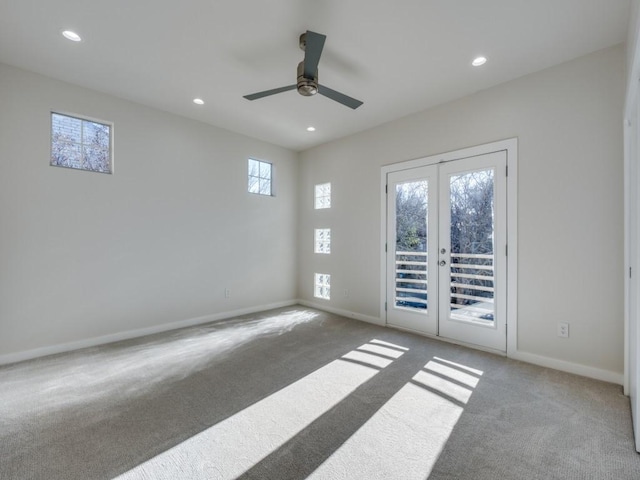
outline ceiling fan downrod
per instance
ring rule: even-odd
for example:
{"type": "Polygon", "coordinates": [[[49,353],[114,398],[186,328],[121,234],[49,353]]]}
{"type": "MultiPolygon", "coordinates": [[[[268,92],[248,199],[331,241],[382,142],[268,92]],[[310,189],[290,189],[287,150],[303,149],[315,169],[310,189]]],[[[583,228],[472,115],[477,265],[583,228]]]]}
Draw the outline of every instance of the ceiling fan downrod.
{"type": "MultiPolygon", "coordinates": [[[[305,70],[304,65],[304,60],[298,64],[297,71],[297,89],[299,94],[305,96],[314,96],[318,91],[318,79],[317,68],[316,70],[314,78],[309,78],[304,75],[305,70]]],[[[299,47],[301,50],[306,52],[307,37],[307,33],[305,32],[299,36],[299,47]]]]}

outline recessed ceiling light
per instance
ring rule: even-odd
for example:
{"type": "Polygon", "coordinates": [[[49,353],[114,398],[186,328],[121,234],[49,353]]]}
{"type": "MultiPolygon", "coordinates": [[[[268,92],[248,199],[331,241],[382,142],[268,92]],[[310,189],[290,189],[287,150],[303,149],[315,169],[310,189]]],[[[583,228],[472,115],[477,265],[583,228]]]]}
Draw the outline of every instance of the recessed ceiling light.
{"type": "Polygon", "coordinates": [[[66,30],[62,32],[62,35],[69,40],[76,42],[80,42],[81,41],[81,37],[76,33],[70,30],[66,30]]]}
{"type": "Polygon", "coordinates": [[[203,100],[199,98],[195,98],[194,100],[193,98],[193,103],[197,104],[198,105],[203,105],[204,103],[204,101],[203,100]]]}
{"type": "Polygon", "coordinates": [[[485,57],[481,56],[476,58],[472,61],[472,65],[476,67],[479,66],[484,65],[487,61],[487,59],[485,57]]]}
{"type": "Polygon", "coordinates": [[[308,128],[307,126],[307,131],[310,132],[312,132],[316,130],[315,127],[311,126],[309,126],[308,128]]]}

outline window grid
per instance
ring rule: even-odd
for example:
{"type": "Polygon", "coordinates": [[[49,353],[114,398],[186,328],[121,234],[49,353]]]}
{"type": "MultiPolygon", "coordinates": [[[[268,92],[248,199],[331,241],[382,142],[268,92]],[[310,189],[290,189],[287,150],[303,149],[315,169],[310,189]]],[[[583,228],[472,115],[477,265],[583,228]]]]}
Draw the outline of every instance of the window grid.
{"type": "Polygon", "coordinates": [[[51,112],[51,152],[50,165],[102,173],[112,173],[112,125],[102,122],[74,116],[51,112]]]}
{"type": "Polygon", "coordinates": [[[252,159],[248,159],[248,192],[268,196],[272,196],[272,164],[270,163],[252,159]]]}
{"type": "Polygon", "coordinates": [[[314,296],[317,298],[328,300],[330,299],[330,274],[315,273],[314,292],[314,296]]]}
{"type": "Polygon", "coordinates": [[[315,229],[315,241],[314,252],[320,254],[331,254],[331,229],[325,228],[323,229],[315,229]]]}
{"type": "Polygon", "coordinates": [[[315,209],[320,209],[331,208],[331,183],[326,183],[315,185],[315,209]]]}

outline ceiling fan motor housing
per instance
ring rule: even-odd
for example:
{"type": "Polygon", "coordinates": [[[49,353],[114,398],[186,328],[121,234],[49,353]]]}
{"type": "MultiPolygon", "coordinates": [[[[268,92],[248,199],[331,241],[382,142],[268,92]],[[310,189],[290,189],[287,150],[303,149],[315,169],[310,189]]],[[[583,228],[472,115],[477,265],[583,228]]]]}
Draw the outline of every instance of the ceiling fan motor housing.
{"type": "Polygon", "coordinates": [[[314,79],[306,78],[304,75],[304,62],[300,62],[297,69],[297,87],[298,93],[304,96],[311,96],[315,95],[318,91],[318,79],[317,70],[314,79]]]}

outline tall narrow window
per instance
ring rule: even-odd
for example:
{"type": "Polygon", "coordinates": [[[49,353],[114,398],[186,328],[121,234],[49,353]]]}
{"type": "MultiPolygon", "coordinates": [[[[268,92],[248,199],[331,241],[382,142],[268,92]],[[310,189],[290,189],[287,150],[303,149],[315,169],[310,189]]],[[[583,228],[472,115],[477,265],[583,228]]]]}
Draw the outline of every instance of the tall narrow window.
{"type": "Polygon", "coordinates": [[[51,112],[51,165],[103,173],[112,173],[112,124],[51,112]]]}
{"type": "Polygon", "coordinates": [[[330,274],[315,273],[315,281],[314,296],[317,298],[328,300],[330,299],[330,274]]]}
{"type": "Polygon", "coordinates": [[[315,243],[314,252],[321,254],[331,254],[331,229],[315,229],[315,243]]]}
{"type": "Polygon", "coordinates": [[[248,190],[250,193],[254,193],[262,195],[271,196],[272,194],[272,164],[270,163],[252,159],[248,159],[248,190]]]}
{"type": "Polygon", "coordinates": [[[331,183],[323,183],[315,186],[315,209],[323,209],[331,207],[331,183]]]}

